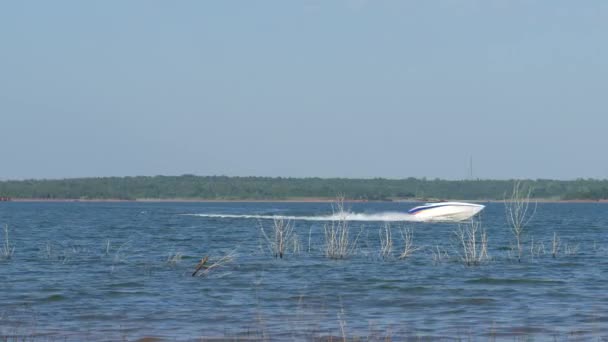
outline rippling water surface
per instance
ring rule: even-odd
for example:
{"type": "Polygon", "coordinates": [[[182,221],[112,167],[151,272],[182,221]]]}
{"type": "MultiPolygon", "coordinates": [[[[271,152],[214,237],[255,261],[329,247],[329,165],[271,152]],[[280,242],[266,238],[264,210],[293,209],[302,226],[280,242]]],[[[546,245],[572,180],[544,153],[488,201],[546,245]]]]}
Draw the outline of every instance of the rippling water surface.
{"type": "MultiPolygon", "coordinates": [[[[260,232],[260,224],[270,233],[273,216],[326,217],[332,213],[330,204],[321,203],[0,203],[0,224],[8,223],[10,243],[16,248],[11,259],[0,261],[0,340],[26,337],[47,340],[134,340],[148,336],[173,340],[192,340],[209,337],[241,337],[298,340],[347,335],[371,340],[389,336],[396,340],[421,337],[513,340],[522,336],[540,339],[608,339],[608,205],[597,203],[541,203],[526,232],[524,258],[519,263],[511,254],[512,235],[506,225],[504,204],[488,203],[480,219],[488,234],[490,262],[467,268],[458,258],[454,223],[391,222],[396,256],[402,244],[401,227],[413,228],[415,245],[423,247],[406,260],[380,257],[380,229],[387,222],[364,220],[350,221],[351,239],[358,237],[354,255],[344,260],[330,260],[323,255],[323,220],[293,220],[298,238],[298,252],[289,252],[283,260],[273,258],[260,232]],[[234,260],[201,276],[190,276],[201,257],[209,255],[212,262],[231,253],[234,260]],[[551,257],[551,241],[555,231],[562,244],[556,259],[551,257]]],[[[407,211],[414,203],[356,203],[347,205],[356,217],[381,217],[407,211]]]]}

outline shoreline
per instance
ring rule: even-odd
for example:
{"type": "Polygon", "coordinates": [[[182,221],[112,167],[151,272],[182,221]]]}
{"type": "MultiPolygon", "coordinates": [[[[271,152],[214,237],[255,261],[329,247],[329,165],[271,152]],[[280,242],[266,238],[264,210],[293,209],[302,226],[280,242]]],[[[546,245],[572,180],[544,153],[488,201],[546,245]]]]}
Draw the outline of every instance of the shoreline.
{"type": "MultiPolygon", "coordinates": [[[[154,198],[128,199],[81,199],[73,198],[59,199],[37,198],[12,198],[7,201],[0,202],[0,203],[17,202],[23,203],[28,202],[39,203],[37,202],[60,203],[119,203],[123,202],[134,203],[330,203],[337,202],[335,198],[320,198],[299,198],[277,199],[213,199],[181,198],[159,199],[154,198]]],[[[343,200],[349,203],[418,203],[435,202],[437,201],[426,199],[395,199],[393,200],[343,200]]],[[[530,199],[530,202],[545,203],[608,203],[608,199],[594,200],[581,199],[577,200],[545,199],[530,199]]],[[[489,199],[474,199],[470,200],[454,199],[447,199],[441,201],[451,201],[481,203],[500,203],[504,202],[503,200],[489,199]]]]}

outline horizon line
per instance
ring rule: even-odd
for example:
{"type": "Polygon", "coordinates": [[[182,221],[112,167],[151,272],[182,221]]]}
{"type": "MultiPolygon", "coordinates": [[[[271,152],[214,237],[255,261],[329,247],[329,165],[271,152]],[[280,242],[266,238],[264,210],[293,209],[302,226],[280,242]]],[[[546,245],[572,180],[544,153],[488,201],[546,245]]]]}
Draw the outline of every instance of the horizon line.
{"type": "Polygon", "coordinates": [[[208,175],[200,175],[188,173],[178,175],[138,175],[108,176],[88,176],[47,178],[43,177],[39,178],[0,178],[0,182],[14,182],[37,181],[58,181],[117,178],[145,178],[168,177],[174,178],[185,177],[216,178],[233,178],[238,179],[249,178],[272,179],[313,179],[330,180],[334,179],[351,180],[389,180],[393,181],[408,180],[412,179],[420,181],[437,181],[460,182],[491,181],[558,181],[562,182],[581,181],[608,181],[608,178],[580,177],[568,179],[546,178],[479,178],[481,177],[470,179],[471,178],[453,179],[436,177],[418,176],[410,176],[401,178],[376,176],[372,177],[356,177],[316,176],[261,176],[251,175],[245,176],[220,174],[208,175]]]}

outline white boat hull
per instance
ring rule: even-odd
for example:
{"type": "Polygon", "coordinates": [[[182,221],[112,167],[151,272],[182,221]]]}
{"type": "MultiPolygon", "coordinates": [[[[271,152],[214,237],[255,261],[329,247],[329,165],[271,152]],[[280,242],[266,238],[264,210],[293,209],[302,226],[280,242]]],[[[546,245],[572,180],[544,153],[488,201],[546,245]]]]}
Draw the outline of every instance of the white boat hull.
{"type": "Polygon", "coordinates": [[[408,213],[416,218],[416,220],[425,222],[430,221],[447,221],[451,222],[458,221],[463,221],[471,218],[485,208],[484,205],[460,202],[438,202],[416,207],[410,210],[408,213]]]}

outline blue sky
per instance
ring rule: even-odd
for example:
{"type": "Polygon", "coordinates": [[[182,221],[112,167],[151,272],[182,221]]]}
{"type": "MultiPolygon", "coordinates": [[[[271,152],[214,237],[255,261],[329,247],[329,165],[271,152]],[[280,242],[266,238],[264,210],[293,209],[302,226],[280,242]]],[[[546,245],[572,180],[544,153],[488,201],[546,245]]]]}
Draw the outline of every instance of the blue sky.
{"type": "Polygon", "coordinates": [[[467,177],[470,156],[474,161],[475,178],[608,178],[606,131],[608,127],[608,1],[404,1],[324,0],[290,1],[0,1],[0,166],[0,179],[48,178],[166,174],[351,177],[420,177],[458,179],[467,177]]]}

